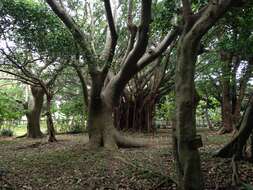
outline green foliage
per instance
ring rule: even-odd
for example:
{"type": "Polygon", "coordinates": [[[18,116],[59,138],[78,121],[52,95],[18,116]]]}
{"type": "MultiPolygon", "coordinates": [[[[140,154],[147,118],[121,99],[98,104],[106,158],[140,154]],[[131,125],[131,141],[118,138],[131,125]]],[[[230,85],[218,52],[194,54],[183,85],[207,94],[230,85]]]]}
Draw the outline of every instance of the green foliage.
{"type": "MultiPolygon", "coordinates": [[[[220,102],[218,102],[215,98],[210,96],[207,100],[203,101],[203,100],[200,101],[197,108],[196,115],[197,125],[202,127],[206,127],[207,125],[206,116],[206,112],[209,112],[207,113],[210,120],[214,126],[220,123],[221,120],[220,105],[221,107],[220,102]],[[205,126],[202,126],[203,125],[205,126]]],[[[216,126],[219,127],[219,126],[220,125],[216,126]]]]}
{"type": "Polygon", "coordinates": [[[153,27],[152,33],[157,33],[158,31],[160,35],[157,36],[159,36],[167,34],[172,25],[172,20],[176,13],[175,2],[173,1],[159,1],[155,7],[154,8],[153,18],[154,20],[152,24],[152,29],[153,27]]]}
{"type": "Polygon", "coordinates": [[[84,126],[82,124],[78,124],[76,125],[72,125],[68,130],[69,133],[75,134],[84,132],[84,126]]]}
{"type": "Polygon", "coordinates": [[[174,119],[175,115],[175,109],[174,94],[170,94],[170,95],[164,97],[160,102],[157,107],[156,112],[156,118],[161,120],[172,121],[170,120],[174,119]]]}
{"type": "Polygon", "coordinates": [[[11,129],[7,128],[4,128],[0,130],[0,136],[7,137],[12,137],[14,133],[11,129]]]}
{"type": "Polygon", "coordinates": [[[253,54],[253,37],[252,33],[253,23],[253,10],[252,6],[247,6],[239,11],[235,9],[227,13],[225,17],[221,21],[220,25],[217,25],[216,29],[215,30],[216,34],[221,34],[220,38],[219,36],[218,46],[220,50],[224,50],[226,52],[235,53],[239,54],[243,57],[246,57],[253,54]],[[233,17],[233,19],[230,18],[233,17]]]}
{"type": "Polygon", "coordinates": [[[84,131],[85,127],[85,121],[87,117],[84,112],[84,108],[82,100],[81,95],[77,96],[73,96],[69,97],[70,96],[65,96],[58,110],[62,117],[62,118],[58,124],[59,128],[60,131],[64,132],[75,133],[79,133],[84,131]]]}
{"type": "Polygon", "coordinates": [[[5,88],[1,88],[0,91],[0,122],[2,122],[5,120],[17,120],[21,118],[24,114],[24,110],[22,104],[18,103],[19,102],[15,101],[22,97],[22,90],[19,86],[15,86],[5,86],[5,88]]]}
{"type": "Polygon", "coordinates": [[[73,39],[71,35],[66,29],[60,21],[52,12],[45,3],[40,1],[30,0],[2,0],[2,8],[0,14],[0,19],[1,27],[3,32],[7,33],[8,29],[12,31],[8,37],[12,39],[17,44],[23,45],[29,49],[34,51],[53,56],[58,56],[73,55],[76,51],[76,47],[74,43],[73,39]]]}
{"type": "Polygon", "coordinates": [[[248,56],[252,55],[253,51],[253,37],[252,33],[253,21],[253,10],[252,6],[245,6],[245,8],[240,10],[236,9],[232,9],[232,10],[227,12],[225,16],[218,22],[214,28],[210,30],[208,34],[204,38],[204,43],[207,42],[206,46],[210,46],[210,48],[214,49],[219,52],[222,51],[229,53],[232,53],[240,55],[244,58],[248,57],[248,56]],[[233,19],[230,18],[233,17],[233,19]]]}
{"type": "Polygon", "coordinates": [[[84,132],[86,130],[84,124],[83,118],[79,117],[79,120],[76,116],[75,118],[76,119],[71,121],[69,120],[64,121],[64,120],[59,122],[57,128],[58,126],[59,131],[61,132],[73,134],[76,134],[84,132]]]}
{"type": "Polygon", "coordinates": [[[67,101],[62,102],[62,104],[60,106],[60,110],[59,110],[64,116],[68,118],[74,115],[76,116],[77,115],[81,115],[83,112],[83,105],[81,97],[77,96],[73,97],[67,101]]]}

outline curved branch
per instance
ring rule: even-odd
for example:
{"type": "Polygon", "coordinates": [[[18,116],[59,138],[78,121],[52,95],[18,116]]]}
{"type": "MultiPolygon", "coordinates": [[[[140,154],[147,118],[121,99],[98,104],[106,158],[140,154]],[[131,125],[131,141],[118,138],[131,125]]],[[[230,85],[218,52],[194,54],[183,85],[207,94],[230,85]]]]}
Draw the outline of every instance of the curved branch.
{"type": "Polygon", "coordinates": [[[0,68],[0,72],[3,72],[11,75],[17,77],[17,79],[16,80],[26,84],[33,85],[39,85],[39,83],[32,80],[23,76],[10,71],[5,70],[1,69],[0,68]]]}
{"type": "Polygon", "coordinates": [[[176,28],[166,35],[166,36],[160,44],[150,53],[148,53],[141,58],[138,62],[138,67],[139,71],[141,69],[154,60],[163,53],[172,42],[177,38],[180,33],[180,30],[177,26],[176,28]]]}
{"type": "Polygon", "coordinates": [[[105,47],[103,53],[103,58],[106,62],[106,63],[103,69],[104,74],[106,74],[111,65],[114,56],[115,50],[117,43],[118,36],[116,30],[114,18],[116,15],[116,9],[115,7],[114,14],[115,15],[113,15],[111,7],[110,0],[104,0],[104,4],[106,12],[106,16],[109,28],[109,29],[107,32],[105,47]]]}
{"type": "Polygon", "coordinates": [[[59,65],[61,66],[54,71],[55,73],[52,77],[47,83],[46,81],[46,86],[49,87],[53,85],[60,73],[64,70],[65,66],[66,65],[59,65]]]}
{"type": "Polygon", "coordinates": [[[80,81],[82,87],[83,95],[84,102],[86,106],[87,108],[89,103],[88,98],[88,91],[86,82],[83,76],[82,72],[79,67],[75,64],[72,64],[73,67],[76,71],[80,81]]]}
{"type": "Polygon", "coordinates": [[[192,42],[196,42],[215,24],[217,20],[223,16],[223,15],[227,10],[227,9],[231,7],[236,0],[222,0],[218,1],[211,1],[208,6],[204,9],[202,11],[199,17],[192,27],[188,34],[188,38],[190,39],[191,37],[192,41],[192,42]]]}
{"type": "Polygon", "coordinates": [[[114,21],[114,16],[113,16],[111,7],[110,0],[104,0],[104,4],[106,12],[106,16],[110,31],[110,33],[112,40],[115,40],[116,41],[118,37],[116,30],[116,29],[114,21]]]}
{"type": "Polygon", "coordinates": [[[46,1],[53,11],[62,21],[72,34],[74,38],[81,48],[82,48],[83,52],[83,56],[87,59],[89,71],[91,73],[93,73],[97,71],[96,65],[93,63],[97,62],[94,60],[94,57],[91,50],[89,48],[85,34],[80,30],[80,28],[70,16],[64,9],[64,8],[59,5],[56,1],[57,0],[46,0],[46,1]]]}
{"type": "Polygon", "coordinates": [[[123,68],[121,70],[124,74],[124,72],[128,72],[127,70],[134,68],[136,68],[137,65],[136,64],[137,62],[142,56],[145,52],[148,44],[148,40],[149,36],[148,37],[149,30],[149,26],[151,22],[151,0],[142,0],[141,16],[141,20],[140,24],[138,28],[137,39],[136,43],[134,47],[125,60],[123,68]]]}
{"type": "Polygon", "coordinates": [[[142,57],[146,50],[146,48],[148,44],[149,34],[148,36],[149,30],[149,26],[151,22],[151,5],[152,0],[142,0],[141,17],[141,22],[138,28],[137,39],[135,45],[131,51],[126,58],[123,64],[119,73],[115,76],[118,84],[117,87],[116,91],[122,91],[127,83],[137,71],[138,68],[137,65],[138,60],[142,57]]]}
{"type": "Polygon", "coordinates": [[[128,15],[127,24],[128,28],[130,35],[129,33],[129,38],[127,48],[124,56],[122,60],[122,64],[123,63],[125,62],[127,57],[132,49],[133,49],[138,28],[137,27],[133,22],[133,18],[132,14],[133,8],[133,2],[132,0],[128,0],[128,15]]]}
{"type": "Polygon", "coordinates": [[[15,68],[19,69],[25,76],[33,80],[38,81],[38,78],[34,76],[35,75],[28,70],[21,64],[19,64],[17,60],[14,59],[2,49],[1,50],[2,54],[5,55],[6,58],[13,64],[15,68]]]}

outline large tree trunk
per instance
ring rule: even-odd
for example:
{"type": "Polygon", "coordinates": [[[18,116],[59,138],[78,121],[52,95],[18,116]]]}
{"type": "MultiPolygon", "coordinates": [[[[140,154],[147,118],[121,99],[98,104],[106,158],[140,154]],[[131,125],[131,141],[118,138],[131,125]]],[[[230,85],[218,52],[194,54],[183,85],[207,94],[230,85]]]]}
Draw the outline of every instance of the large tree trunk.
{"type": "Polygon", "coordinates": [[[88,118],[88,127],[89,139],[88,148],[95,149],[101,147],[111,150],[117,149],[119,147],[140,147],[146,145],[140,142],[135,142],[134,140],[121,136],[114,126],[113,106],[111,101],[112,97],[111,96],[114,89],[113,84],[106,87],[106,93],[103,93],[104,82],[104,78],[101,73],[93,74],[91,93],[89,105],[88,118]]]}
{"type": "Polygon", "coordinates": [[[193,43],[190,39],[183,35],[182,35],[179,42],[176,72],[176,79],[175,83],[176,87],[176,130],[178,158],[179,162],[178,166],[182,167],[177,170],[182,171],[181,176],[183,176],[182,183],[183,184],[179,184],[179,188],[186,190],[199,190],[203,189],[203,182],[201,170],[200,165],[200,158],[198,150],[194,143],[196,138],[196,120],[195,115],[197,102],[197,94],[195,90],[194,80],[195,68],[195,61],[196,63],[198,45],[193,43]]]}
{"type": "Polygon", "coordinates": [[[113,122],[112,110],[108,108],[100,98],[97,98],[97,99],[90,102],[89,111],[88,122],[89,138],[90,138],[89,142],[90,148],[97,148],[102,146],[109,149],[115,149],[117,146],[116,140],[114,135],[116,131],[114,127],[113,122]]]}
{"type": "Polygon", "coordinates": [[[223,52],[221,52],[221,59],[223,60],[222,71],[222,77],[221,81],[222,85],[222,111],[222,128],[220,132],[218,133],[222,134],[229,133],[233,131],[232,112],[232,102],[230,92],[231,85],[230,80],[231,76],[231,55],[227,53],[223,52]]]}
{"type": "Polygon", "coordinates": [[[26,117],[27,115],[27,136],[31,138],[39,138],[43,135],[40,129],[40,121],[42,108],[43,104],[44,92],[43,88],[31,86],[31,90],[33,98],[33,106],[31,111],[27,112],[26,117]]]}
{"type": "Polygon", "coordinates": [[[53,121],[51,110],[51,103],[52,97],[51,95],[47,95],[47,114],[46,112],[47,120],[47,128],[49,137],[48,140],[50,142],[56,142],[57,140],[55,136],[55,131],[53,121]]]}
{"type": "Polygon", "coordinates": [[[251,98],[251,100],[246,110],[241,123],[240,126],[239,131],[233,139],[226,145],[215,154],[215,156],[227,158],[227,157],[231,157],[235,154],[237,159],[239,159],[243,157],[243,148],[245,145],[249,137],[252,132],[253,126],[253,98],[251,98]]]}
{"type": "Polygon", "coordinates": [[[222,101],[222,105],[221,109],[222,113],[222,128],[219,132],[219,134],[223,134],[232,132],[233,131],[232,114],[231,105],[227,96],[223,94],[222,101]]]}

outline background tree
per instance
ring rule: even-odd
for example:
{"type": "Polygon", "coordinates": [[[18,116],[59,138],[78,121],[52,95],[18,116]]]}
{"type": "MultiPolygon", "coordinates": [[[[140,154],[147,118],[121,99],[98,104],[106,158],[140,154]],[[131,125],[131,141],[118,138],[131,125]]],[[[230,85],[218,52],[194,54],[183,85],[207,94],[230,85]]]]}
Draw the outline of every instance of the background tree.
{"type": "Polygon", "coordinates": [[[47,111],[47,122],[49,137],[49,141],[55,141],[53,123],[51,112],[51,102],[53,94],[52,90],[56,79],[59,74],[65,66],[65,63],[70,59],[71,53],[75,52],[75,46],[69,42],[67,47],[65,43],[72,40],[71,36],[62,26],[55,16],[49,12],[45,4],[36,2],[14,0],[12,1],[2,1],[3,5],[1,15],[1,36],[4,41],[1,51],[6,61],[1,65],[5,68],[1,70],[17,77],[21,81],[31,85],[32,95],[35,97],[34,106],[30,114],[28,112],[28,126],[34,126],[32,127],[28,127],[28,136],[33,137],[40,137],[42,134],[39,128],[39,123],[44,94],[46,95],[47,111]],[[47,18],[47,22],[44,22],[44,18],[47,18]],[[65,40],[59,40],[59,38],[63,38],[65,40]],[[67,51],[68,58],[65,56],[67,51]],[[11,42],[12,47],[9,46],[11,42]]]}
{"type": "Polygon", "coordinates": [[[221,135],[223,133],[230,132],[235,129],[240,119],[241,106],[245,101],[245,93],[247,89],[247,85],[251,76],[252,68],[247,59],[252,55],[250,28],[252,27],[252,9],[250,5],[247,5],[242,11],[238,12],[233,10],[227,14],[219,21],[215,27],[211,29],[203,40],[207,48],[206,52],[201,56],[201,60],[197,67],[200,67],[200,73],[197,68],[198,81],[203,82],[204,78],[208,84],[208,94],[214,97],[220,102],[222,117],[222,128],[220,131],[221,135]],[[233,21],[230,19],[231,15],[235,15],[233,21]]]}
{"type": "MultiPolygon", "coordinates": [[[[24,60],[22,60],[22,53],[20,53],[17,56],[9,46],[9,54],[6,53],[4,49],[1,49],[4,61],[1,65],[0,71],[7,73],[14,76],[18,80],[31,86],[31,93],[33,97],[34,102],[31,111],[26,113],[27,119],[28,124],[27,125],[28,133],[27,131],[27,136],[33,138],[41,137],[42,135],[40,128],[40,120],[43,103],[44,99],[44,95],[46,95],[47,111],[46,113],[47,117],[47,122],[49,137],[49,141],[52,142],[56,141],[55,137],[55,133],[51,111],[51,103],[53,96],[53,86],[55,81],[60,73],[64,67],[64,62],[59,66],[52,69],[47,68],[53,63],[51,61],[45,62],[47,63],[38,68],[34,67],[31,67],[31,63],[34,64],[38,59],[29,58],[27,54],[24,60]]],[[[24,104],[26,109],[28,109],[28,102],[24,104]]],[[[39,59],[39,61],[43,61],[43,59],[39,59]]],[[[54,61],[54,65],[58,63],[54,61]]]]}

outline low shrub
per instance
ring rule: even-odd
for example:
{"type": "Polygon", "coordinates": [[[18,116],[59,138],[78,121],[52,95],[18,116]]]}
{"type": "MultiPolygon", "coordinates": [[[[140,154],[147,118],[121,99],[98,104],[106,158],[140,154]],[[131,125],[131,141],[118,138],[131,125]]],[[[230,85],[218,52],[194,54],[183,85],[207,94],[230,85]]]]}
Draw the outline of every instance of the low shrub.
{"type": "Polygon", "coordinates": [[[84,132],[84,127],[83,126],[79,124],[75,124],[75,125],[70,126],[68,130],[68,133],[75,134],[81,133],[84,132]]]}
{"type": "Polygon", "coordinates": [[[12,137],[14,134],[14,132],[10,129],[9,129],[3,128],[5,129],[1,129],[0,134],[0,136],[8,137],[12,137]]]}

